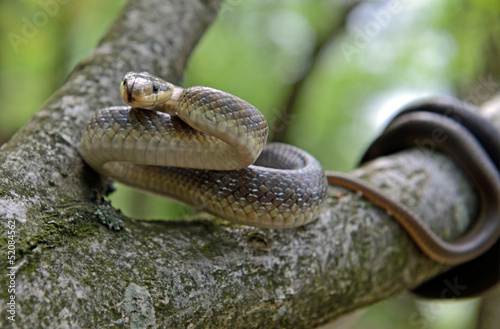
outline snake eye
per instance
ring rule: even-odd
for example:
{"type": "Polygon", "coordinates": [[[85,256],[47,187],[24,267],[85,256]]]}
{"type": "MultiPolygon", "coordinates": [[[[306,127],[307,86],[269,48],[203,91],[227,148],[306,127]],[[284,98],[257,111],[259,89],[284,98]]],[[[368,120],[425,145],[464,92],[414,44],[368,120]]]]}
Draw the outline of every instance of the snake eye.
{"type": "Polygon", "coordinates": [[[158,86],[157,82],[156,84],[155,82],[152,87],[153,93],[157,94],[159,89],[158,86]]]}
{"type": "Polygon", "coordinates": [[[123,79],[122,81],[122,85],[124,85],[124,87],[127,83],[127,79],[123,79]]]}

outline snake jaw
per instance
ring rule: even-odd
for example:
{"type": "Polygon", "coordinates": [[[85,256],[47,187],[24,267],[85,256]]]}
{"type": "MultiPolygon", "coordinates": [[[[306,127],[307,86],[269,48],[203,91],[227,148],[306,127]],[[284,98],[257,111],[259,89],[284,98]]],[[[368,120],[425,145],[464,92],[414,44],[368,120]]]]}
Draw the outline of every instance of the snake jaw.
{"type": "Polygon", "coordinates": [[[136,100],[134,98],[132,95],[133,95],[133,89],[135,82],[135,80],[133,80],[132,87],[131,85],[129,89],[129,85],[126,85],[127,96],[127,100],[130,104],[131,103],[136,100]]]}
{"type": "Polygon", "coordinates": [[[122,99],[129,105],[137,108],[150,109],[156,108],[157,110],[171,98],[174,89],[173,85],[146,72],[137,73],[129,72],[122,78],[121,93],[122,99]]]}
{"type": "Polygon", "coordinates": [[[133,97],[133,93],[135,82],[136,81],[134,78],[130,78],[129,75],[131,74],[127,74],[123,79],[121,85],[121,95],[124,101],[130,104],[134,102],[135,102],[135,98],[133,97]]]}

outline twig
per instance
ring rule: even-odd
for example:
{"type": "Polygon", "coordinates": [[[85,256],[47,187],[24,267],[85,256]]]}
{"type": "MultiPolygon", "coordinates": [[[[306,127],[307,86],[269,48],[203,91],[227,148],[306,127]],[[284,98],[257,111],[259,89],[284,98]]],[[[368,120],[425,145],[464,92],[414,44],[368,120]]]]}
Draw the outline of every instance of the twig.
{"type": "Polygon", "coordinates": [[[341,5],[338,14],[339,19],[333,21],[333,23],[328,32],[323,35],[318,41],[310,55],[303,63],[304,68],[301,76],[293,85],[291,89],[282,111],[275,122],[274,127],[271,129],[273,142],[285,142],[288,129],[289,118],[293,117],[293,113],[297,99],[310,76],[313,71],[324,48],[330,44],[335,38],[343,32],[348,14],[357,4],[357,2],[349,2],[349,4],[341,5]]]}

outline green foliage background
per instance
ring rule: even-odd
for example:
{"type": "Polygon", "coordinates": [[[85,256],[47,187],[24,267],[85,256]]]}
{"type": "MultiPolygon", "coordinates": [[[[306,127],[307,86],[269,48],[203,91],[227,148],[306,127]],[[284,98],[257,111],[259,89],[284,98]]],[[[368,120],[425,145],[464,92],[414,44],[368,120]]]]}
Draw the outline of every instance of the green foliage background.
{"type": "MultiPolygon", "coordinates": [[[[445,1],[364,1],[347,18],[347,25],[332,34],[331,29],[343,19],[340,5],[350,3],[330,0],[226,0],[216,22],[201,41],[186,70],[184,85],[205,85],[224,90],[245,99],[259,108],[266,116],[272,128],[278,120],[295,83],[306,75],[291,116],[286,119],[287,128],[286,141],[308,151],[318,158],[325,168],[332,170],[348,170],[354,167],[363,150],[399,106],[412,99],[435,94],[452,94],[476,102],[483,101],[499,90],[498,83],[485,88],[484,81],[498,81],[500,48],[500,5],[497,0],[445,1]],[[314,59],[312,55],[322,40],[329,40],[314,59]]],[[[0,143],[4,142],[32,116],[61,84],[74,65],[88,54],[115,18],[125,0],[96,1],[54,0],[0,0],[0,143]],[[34,29],[25,30],[28,23],[36,24],[34,29]]],[[[476,306],[469,304],[457,304],[451,309],[441,302],[433,308],[426,304],[402,297],[373,307],[355,324],[354,328],[473,328],[476,306]]],[[[112,203],[130,216],[149,219],[177,218],[190,212],[189,208],[157,198],[143,195],[119,185],[111,197],[112,203]]]]}

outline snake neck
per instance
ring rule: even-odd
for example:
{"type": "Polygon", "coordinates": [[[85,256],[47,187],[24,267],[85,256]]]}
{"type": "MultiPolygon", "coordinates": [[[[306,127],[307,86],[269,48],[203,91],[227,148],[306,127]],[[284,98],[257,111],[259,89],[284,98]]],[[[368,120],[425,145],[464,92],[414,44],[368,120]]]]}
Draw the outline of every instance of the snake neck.
{"type": "Polygon", "coordinates": [[[154,107],[154,110],[167,113],[173,116],[178,116],[177,112],[177,108],[179,103],[179,101],[184,91],[184,88],[178,86],[174,86],[174,89],[170,98],[164,103],[160,105],[154,107]]]}

